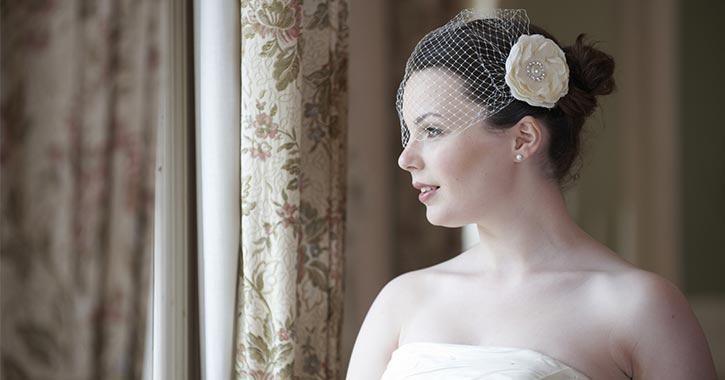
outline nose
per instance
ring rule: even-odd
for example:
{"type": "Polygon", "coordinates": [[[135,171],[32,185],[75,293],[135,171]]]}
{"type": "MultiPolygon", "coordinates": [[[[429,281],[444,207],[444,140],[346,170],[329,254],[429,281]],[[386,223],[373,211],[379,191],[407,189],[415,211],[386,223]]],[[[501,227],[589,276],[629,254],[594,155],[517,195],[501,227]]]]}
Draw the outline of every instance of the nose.
{"type": "Polygon", "coordinates": [[[401,169],[405,170],[410,172],[414,170],[418,170],[422,169],[423,164],[418,151],[417,146],[418,145],[415,139],[410,139],[398,158],[398,164],[401,169]]]}

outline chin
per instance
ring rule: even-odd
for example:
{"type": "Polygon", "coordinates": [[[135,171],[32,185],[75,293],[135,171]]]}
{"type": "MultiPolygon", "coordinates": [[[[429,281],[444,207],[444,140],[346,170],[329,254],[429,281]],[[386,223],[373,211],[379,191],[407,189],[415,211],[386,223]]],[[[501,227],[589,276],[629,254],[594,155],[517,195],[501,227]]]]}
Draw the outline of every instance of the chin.
{"type": "Polygon", "coordinates": [[[439,210],[434,210],[430,207],[428,207],[426,212],[426,216],[429,223],[435,226],[439,226],[449,228],[459,228],[469,223],[463,222],[452,213],[448,212],[436,212],[439,210]]]}

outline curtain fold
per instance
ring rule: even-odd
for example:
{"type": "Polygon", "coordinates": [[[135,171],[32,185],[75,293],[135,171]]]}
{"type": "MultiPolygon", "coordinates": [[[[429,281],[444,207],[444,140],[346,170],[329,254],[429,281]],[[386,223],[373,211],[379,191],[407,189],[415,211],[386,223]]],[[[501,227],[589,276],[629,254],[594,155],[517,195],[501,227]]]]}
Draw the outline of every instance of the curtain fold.
{"type": "Polygon", "coordinates": [[[290,1],[276,0],[241,0],[242,39],[241,68],[241,252],[238,281],[234,368],[236,379],[334,379],[340,377],[340,326],[342,319],[342,279],[345,206],[347,94],[348,5],[345,0],[290,1]]]}
{"type": "Polygon", "coordinates": [[[1,219],[2,365],[0,376],[9,380],[36,378],[91,379],[125,379],[141,377],[149,278],[153,205],[153,192],[158,54],[158,1],[77,1],[51,2],[5,1],[2,7],[2,73],[1,106],[2,130],[0,164],[2,170],[1,219]]]}
{"type": "Polygon", "coordinates": [[[199,281],[202,378],[229,380],[232,373],[237,268],[240,239],[239,178],[240,168],[239,152],[240,128],[240,32],[239,3],[235,1],[220,1],[194,0],[194,51],[197,181],[197,198],[199,245],[199,281]]]}

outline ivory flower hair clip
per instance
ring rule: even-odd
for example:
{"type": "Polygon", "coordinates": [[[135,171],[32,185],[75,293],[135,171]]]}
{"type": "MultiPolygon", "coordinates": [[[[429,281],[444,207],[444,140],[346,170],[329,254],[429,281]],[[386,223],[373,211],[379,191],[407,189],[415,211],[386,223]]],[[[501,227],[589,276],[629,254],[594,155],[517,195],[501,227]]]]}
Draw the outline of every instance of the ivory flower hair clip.
{"type": "Polygon", "coordinates": [[[548,108],[553,108],[558,100],[568,93],[569,70],[564,53],[560,47],[550,39],[538,34],[531,35],[521,35],[518,40],[512,47],[505,64],[506,71],[505,80],[511,91],[512,96],[533,106],[548,108]]]}

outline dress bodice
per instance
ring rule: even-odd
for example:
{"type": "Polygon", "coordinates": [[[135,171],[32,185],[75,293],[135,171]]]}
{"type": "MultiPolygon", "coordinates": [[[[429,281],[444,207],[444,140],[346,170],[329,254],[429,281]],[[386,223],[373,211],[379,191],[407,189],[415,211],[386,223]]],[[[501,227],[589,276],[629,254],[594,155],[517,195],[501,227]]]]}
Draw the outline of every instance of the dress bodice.
{"type": "Polygon", "coordinates": [[[465,345],[459,344],[416,342],[404,344],[394,351],[381,380],[474,380],[590,380],[587,376],[556,359],[534,350],[510,347],[465,345]]]}

